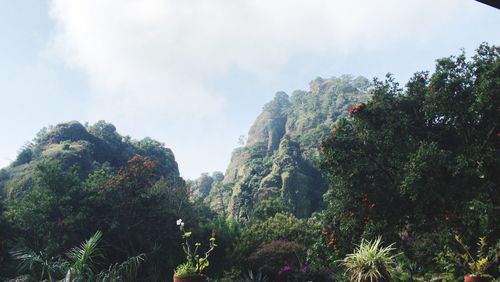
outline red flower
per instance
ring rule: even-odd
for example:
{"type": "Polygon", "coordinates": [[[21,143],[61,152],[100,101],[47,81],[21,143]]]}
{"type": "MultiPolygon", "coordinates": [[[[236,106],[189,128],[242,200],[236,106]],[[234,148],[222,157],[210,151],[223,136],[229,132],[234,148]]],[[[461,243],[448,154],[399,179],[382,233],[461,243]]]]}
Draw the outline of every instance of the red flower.
{"type": "Polygon", "coordinates": [[[361,103],[358,103],[354,105],[349,109],[349,113],[351,116],[360,112],[364,109],[365,109],[366,105],[365,104],[360,102],[361,103]]]}

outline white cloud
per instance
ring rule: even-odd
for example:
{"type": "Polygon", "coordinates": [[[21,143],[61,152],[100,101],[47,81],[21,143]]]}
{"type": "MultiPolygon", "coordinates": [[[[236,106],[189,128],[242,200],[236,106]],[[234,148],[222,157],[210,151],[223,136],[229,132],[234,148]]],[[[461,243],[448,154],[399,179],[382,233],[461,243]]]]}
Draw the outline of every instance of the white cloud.
{"type": "MultiPolygon", "coordinates": [[[[392,0],[380,1],[353,0],[347,1],[321,0],[104,0],[51,0],[51,15],[57,26],[53,47],[71,65],[81,69],[87,76],[91,89],[88,112],[90,119],[106,118],[118,124],[156,122],[158,126],[168,121],[184,125],[177,125],[178,131],[194,126],[201,126],[199,120],[212,124],[208,127],[219,128],[216,135],[234,134],[232,145],[240,132],[215,126],[224,119],[226,100],[224,96],[215,92],[212,86],[216,81],[230,78],[232,71],[238,70],[263,79],[272,77],[296,56],[331,54],[348,54],[356,50],[368,50],[381,48],[402,40],[427,41],[429,35],[428,31],[437,28],[445,28],[447,20],[456,13],[457,0],[392,0]]],[[[188,165],[181,159],[181,167],[188,165]]],[[[184,155],[189,155],[186,147],[184,155]]],[[[209,159],[202,164],[210,164],[209,159]]]]}
{"type": "Polygon", "coordinates": [[[159,0],[52,0],[52,15],[57,24],[56,47],[64,51],[64,58],[85,71],[95,91],[94,101],[98,104],[113,101],[117,111],[129,112],[133,107],[138,111],[163,109],[168,106],[173,113],[206,114],[222,109],[224,98],[209,90],[211,81],[223,78],[234,68],[256,74],[272,74],[296,55],[332,52],[347,52],[354,48],[380,48],[395,41],[408,38],[425,40],[426,34],[439,23],[446,20],[446,14],[442,11],[451,9],[457,1],[409,0],[366,1],[298,0],[277,1],[263,0],[250,1],[234,0],[179,0],[175,1],[159,0]]]}

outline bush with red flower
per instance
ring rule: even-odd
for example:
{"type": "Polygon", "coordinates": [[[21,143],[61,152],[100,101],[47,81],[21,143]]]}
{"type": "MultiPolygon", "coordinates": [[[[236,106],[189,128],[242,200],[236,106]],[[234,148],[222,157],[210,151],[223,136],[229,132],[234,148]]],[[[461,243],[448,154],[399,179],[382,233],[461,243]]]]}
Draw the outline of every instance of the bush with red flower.
{"type": "Polygon", "coordinates": [[[349,112],[350,116],[352,116],[359,113],[365,109],[367,104],[360,102],[350,107],[349,112]]]}

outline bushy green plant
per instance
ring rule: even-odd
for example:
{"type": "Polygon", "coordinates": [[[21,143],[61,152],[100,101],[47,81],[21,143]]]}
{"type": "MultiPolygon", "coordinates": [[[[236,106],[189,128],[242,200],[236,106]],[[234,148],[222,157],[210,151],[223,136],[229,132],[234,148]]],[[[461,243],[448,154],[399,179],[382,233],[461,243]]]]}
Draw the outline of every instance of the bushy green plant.
{"type": "Polygon", "coordinates": [[[303,245],[293,242],[282,240],[276,240],[261,246],[253,253],[250,256],[247,261],[249,266],[254,270],[258,270],[272,277],[277,277],[284,267],[290,270],[299,269],[301,268],[305,261],[305,249],[303,245]]]}
{"type": "Polygon", "coordinates": [[[440,273],[451,275],[457,280],[461,278],[463,273],[462,273],[461,269],[450,256],[450,252],[451,252],[450,246],[446,245],[448,246],[444,246],[443,250],[437,253],[433,258],[433,262],[435,266],[435,270],[440,273]]]}
{"type": "Polygon", "coordinates": [[[477,248],[475,256],[471,251],[470,247],[465,244],[460,236],[456,234],[455,239],[458,243],[463,251],[462,253],[454,252],[449,252],[448,254],[450,258],[463,268],[467,269],[468,273],[474,276],[482,277],[489,276],[486,272],[492,263],[494,258],[490,256],[489,249],[487,244],[486,237],[480,237],[477,243],[477,248]]]}
{"type": "Polygon", "coordinates": [[[64,281],[69,282],[87,281],[106,282],[118,281],[127,282],[136,280],[139,267],[146,256],[142,254],[132,257],[121,263],[117,263],[110,265],[108,269],[98,271],[100,264],[99,262],[105,259],[98,245],[102,237],[102,233],[98,230],[93,236],[76,247],[67,252],[67,261],[61,256],[50,257],[46,252],[37,252],[27,249],[19,249],[12,252],[14,259],[18,261],[18,265],[20,272],[29,272],[28,278],[40,281],[60,281],[64,276],[64,281]]]}
{"type": "Polygon", "coordinates": [[[320,228],[319,224],[314,218],[306,219],[299,219],[292,215],[279,213],[274,216],[264,221],[252,225],[246,228],[242,231],[241,238],[236,250],[241,259],[246,258],[261,245],[276,240],[285,240],[298,243],[308,248],[314,243],[316,238],[320,235],[320,228]]]}
{"type": "Polygon", "coordinates": [[[354,253],[348,255],[342,260],[340,262],[346,269],[345,273],[348,277],[350,281],[363,282],[386,281],[390,281],[391,276],[390,273],[393,272],[396,264],[395,261],[396,255],[392,254],[395,249],[392,244],[385,247],[382,246],[382,241],[381,237],[379,237],[372,241],[362,240],[360,245],[355,249],[354,253]]]}
{"type": "MultiPolygon", "coordinates": [[[[233,219],[229,219],[221,217],[217,217],[209,222],[201,225],[202,232],[196,232],[198,239],[208,235],[214,230],[217,235],[217,245],[219,245],[210,256],[210,268],[205,270],[205,275],[212,277],[221,277],[224,273],[224,272],[234,268],[236,254],[235,249],[240,242],[240,233],[241,233],[239,224],[233,219]]],[[[240,274],[238,270],[238,275],[240,274]]]]}
{"type": "Polygon", "coordinates": [[[197,268],[193,266],[191,262],[186,262],[177,266],[175,270],[175,276],[181,277],[185,277],[192,276],[198,274],[197,268]]]}
{"type": "Polygon", "coordinates": [[[194,250],[189,240],[193,232],[185,230],[183,221],[180,219],[176,222],[182,234],[182,238],[185,240],[182,244],[182,248],[186,255],[186,261],[178,266],[176,268],[174,275],[180,277],[184,277],[199,274],[207,267],[209,266],[208,258],[215,248],[217,246],[215,242],[215,235],[212,231],[212,235],[209,240],[209,248],[203,255],[199,255],[198,252],[201,243],[197,242],[194,245],[194,250]]]}
{"type": "Polygon", "coordinates": [[[415,281],[416,277],[422,272],[422,268],[418,266],[415,262],[410,260],[408,257],[403,254],[401,254],[396,257],[396,265],[393,272],[390,273],[393,280],[398,281],[415,281]]]}

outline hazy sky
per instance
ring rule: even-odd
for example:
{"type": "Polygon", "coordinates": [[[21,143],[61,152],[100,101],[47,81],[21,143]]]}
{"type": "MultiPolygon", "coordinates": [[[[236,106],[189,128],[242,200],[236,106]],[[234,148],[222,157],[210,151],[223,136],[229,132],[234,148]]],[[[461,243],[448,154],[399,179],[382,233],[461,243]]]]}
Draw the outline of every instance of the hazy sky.
{"type": "Polygon", "coordinates": [[[276,92],[308,88],[308,82],[318,76],[327,77],[349,74],[379,77],[390,71],[403,83],[417,70],[432,70],[436,58],[459,53],[462,47],[470,55],[482,41],[500,45],[500,11],[472,0],[245,0],[0,0],[0,167],[6,166],[14,159],[19,148],[45,126],[72,120],[95,122],[103,119],[114,124],[120,133],[138,139],[149,136],[162,142],[173,150],[183,177],[194,178],[206,171],[225,170],[240,135],[245,135],[264,103],[270,100],[276,92]]]}

